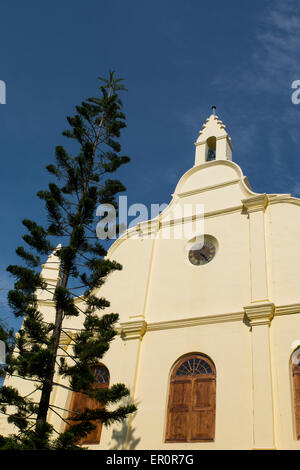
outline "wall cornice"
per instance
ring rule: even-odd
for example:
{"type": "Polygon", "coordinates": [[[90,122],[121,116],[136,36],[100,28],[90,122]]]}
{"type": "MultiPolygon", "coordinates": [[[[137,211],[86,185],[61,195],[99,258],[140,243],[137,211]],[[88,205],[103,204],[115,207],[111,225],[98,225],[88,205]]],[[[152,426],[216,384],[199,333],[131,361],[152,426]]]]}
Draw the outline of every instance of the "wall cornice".
{"type": "Polygon", "coordinates": [[[243,320],[244,312],[234,312],[236,313],[222,314],[199,317],[190,318],[186,318],[178,320],[172,320],[163,322],[159,322],[149,323],[147,326],[147,331],[154,331],[167,329],[180,328],[195,326],[203,324],[210,324],[243,320]]]}
{"type": "Polygon", "coordinates": [[[244,310],[247,317],[251,326],[262,325],[270,324],[274,315],[275,307],[273,303],[269,302],[265,302],[263,303],[255,304],[244,307],[244,310]]]}
{"type": "Polygon", "coordinates": [[[156,331],[170,329],[183,328],[195,326],[205,324],[210,324],[226,322],[237,321],[242,321],[244,317],[244,311],[240,312],[236,312],[227,314],[222,314],[198,317],[186,318],[159,322],[147,323],[145,320],[141,321],[127,322],[121,323],[117,329],[118,333],[128,339],[133,338],[138,338],[144,335],[146,331],[156,331]]]}
{"type": "MultiPolygon", "coordinates": [[[[216,136],[216,141],[224,139],[227,141],[232,151],[233,149],[232,145],[231,140],[227,133],[224,133],[226,134],[220,136],[216,136]]],[[[207,139],[201,139],[203,140],[198,140],[194,143],[195,147],[202,145],[205,145],[207,141],[207,139]]]]}
{"type": "Polygon", "coordinates": [[[248,213],[258,211],[264,211],[268,203],[268,198],[266,194],[262,194],[256,195],[246,199],[242,200],[243,205],[248,212],[248,213]]]}
{"type": "Polygon", "coordinates": [[[124,340],[138,339],[142,339],[145,333],[147,328],[147,324],[145,320],[139,320],[137,321],[133,321],[120,323],[120,325],[117,329],[118,332],[124,340]]]}
{"type": "Polygon", "coordinates": [[[300,314],[300,303],[294,303],[296,304],[291,304],[279,306],[275,307],[275,316],[287,315],[292,314],[300,314]]]}
{"type": "MultiPolygon", "coordinates": [[[[270,302],[264,302],[266,303],[255,304],[244,307],[244,311],[230,313],[210,315],[172,320],[159,322],[147,323],[145,319],[119,323],[116,329],[118,334],[122,336],[125,339],[141,339],[147,331],[155,331],[171,329],[191,327],[199,325],[223,323],[237,321],[243,321],[246,315],[248,321],[254,324],[269,324],[274,317],[292,314],[300,314],[300,303],[277,306],[270,302]]],[[[76,330],[69,327],[69,337],[81,329],[76,330]]],[[[47,302],[43,301],[43,305],[47,302]]]]}

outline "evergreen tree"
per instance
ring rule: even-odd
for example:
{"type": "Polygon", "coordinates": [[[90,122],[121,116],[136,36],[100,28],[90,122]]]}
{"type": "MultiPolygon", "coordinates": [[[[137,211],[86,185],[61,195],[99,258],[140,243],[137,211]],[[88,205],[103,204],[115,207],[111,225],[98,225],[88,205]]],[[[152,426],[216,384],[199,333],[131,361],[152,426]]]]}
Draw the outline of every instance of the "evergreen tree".
{"type": "Polygon", "coordinates": [[[110,273],[121,269],[121,265],[105,258],[106,252],[105,246],[97,239],[95,231],[96,224],[95,215],[98,204],[112,204],[117,209],[116,195],[126,189],[121,182],[110,177],[119,167],[130,161],[129,157],[120,155],[121,147],[119,141],[121,129],[126,127],[119,91],[125,90],[120,78],[115,77],[114,72],[110,72],[108,79],[100,78],[100,97],[89,98],[76,107],[76,115],[67,118],[70,128],[62,132],[64,136],[75,141],[79,148],[77,156],[72,156],[61,146],[56,147],[55,163],[47,166],[47,171],[56,178],[50,183],[48,189],[38,192],[38,197],[44,201],[48,221],[44,226],[27,219],[22,221],[28,232],[22,237],[28,248],[18,247],[16,251],[26,265],[9,265],[7,269],[15,278],[14,289],[8,292],[8,302],[16,317],[24,317],[23,325],[16,337],[16,348],[7,357],[6,374],[33,381],[36,392],[24,397],[20,390],[4,385],[0,391],[0,411],[8,415],[8,421],[18,427],[18,433],[8,437],[0,436],[0,449],[79,449],[78,441],[95,428],[95,420],[100,420],[106,425],[123,420],[136,409],[135,404],[129,404],[129,390],[122,384],[116,384],[107,389],[96,389],[92,386],[95,380],[91,367],[100,361],[116,334],[115,325],[119,317],[115,313],[99,315],[100,311],[109,306],[108,300],[95,296],[95,289],[101,287],[110,273]],[[54,382],[55,371],[68,380],[68,390],[84,393],[98,402],[99,407],[92,410],[86,409],[72,418],[71,426],[63,433],[54,435],[55,430],[46,420],[50,409],[58,415],[62,411],[49,403],[52,390],[60,385],[54,382]],[[51,322],[46,322],[38,305],[36,290],[47,290],[47,286],[39,271],[40,263],[57,247],[57,240],[63,244],[56,251],[60,264],[60,279],[54,293],[55,313],[51,322]],[[84,318],[82,330],[73,335],[73,352],[67,359],[59,356],[59,343],[62,332],[69,333],[64,328],[64,320],[80,315],[84,318]],[[84,303],[84,309],[74,301],[78,288],[84,303]],[[127,405],[119,402],[127,396],[127,405]],[[108,405],[114,405],[115,409],[108,411],[108,405]]]}

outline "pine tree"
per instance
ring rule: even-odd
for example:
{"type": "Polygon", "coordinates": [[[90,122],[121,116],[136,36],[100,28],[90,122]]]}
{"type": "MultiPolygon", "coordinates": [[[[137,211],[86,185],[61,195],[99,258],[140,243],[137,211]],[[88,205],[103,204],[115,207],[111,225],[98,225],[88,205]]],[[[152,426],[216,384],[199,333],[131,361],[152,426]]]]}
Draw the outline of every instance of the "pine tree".
{"type": "Polygon", "coordinates": [[[95,216],[98,204],[112,204],[117,209],[116,195],[125,189],[123,184],[110,176],[122,165],[130,161],[129,157],[120,155],[121,147],[119,141],[121,131],[126,125],[119,93],[125,89],[120,78],[116,78],[114,72],[110,72],[108,79],[100,78],[100,97],[89,98],[76,107],[76,115],[67,118],[69,129],[63,132],[63,136],[73,140],[79,149],[76,156],[71,156],[63,146],[56,146],[55,163],[45,167],[56,180],[50,183],[47,190],[39,191],[37,195],[45,203],[48,224],[42,225],[27,219],[22,221],[28,232],[22,237],[28,248],[18,247],[15,253],[24,260],[22,265],[10,265],[7,269],[16,279],[13,290],[8,292],[8,302],[16,317],[24,317],[23,324],[17,336],[15,349],[8,354],[6,374],[33,381],[36,392],[27,396],[22,396],[21,391],[9,386],[3,386],[0,392],[0,411],[8,415],[8,421],[18,427],[18,432],[8,437],[0,436],[0,449],[79,449],[78,440],[95,428],[95,420],[99,419],[106,425],[123,420],[137,408],[130,402],[129,391],[123,384],[116,384],[107,389],[93,389],[95,378],[91,369],[92,365],[100,361],[116,334],[115,326],[119,315],[115,313],[98,315],[101,311],[109,306],[109,301],[95,295],[95,289],[101,287],[110,273],[123,267],[119,264],[106,258],[105,245],[97,239],[95,232],[96,223],[95,216]],[[58,435],[47,421],[47,416],[50,409],[59,414],[50,402],[51,391],[60,384],[54,383],[54,375],[56,371],[68,381],[68,388],[73,391],[84,393],[98,402],[99,408],[92,410],[84,410],[73,418],[70,428],[58,435]],[[40,264],[57,246],[57,240],[62,244],[55,252],[60,261],[60,279],[53,294],[55,313],[51,322],[46,322],[39,308],[36,292],[48,288],[39,271],[40,264]],[[84,318],[82,330],[73,335],[73,352],[68,359],[59,356],[59,343],[62,332],[68,333],[64,328],[64,321],[80,314],[84,318]],[[74,300],[78,288],[84,303],[84,310],[74,300]],[[114,405],[115,409],[109,411],[107,405],[114,405]],[[119,402],[127,396],[127,403],[119,402]]]}

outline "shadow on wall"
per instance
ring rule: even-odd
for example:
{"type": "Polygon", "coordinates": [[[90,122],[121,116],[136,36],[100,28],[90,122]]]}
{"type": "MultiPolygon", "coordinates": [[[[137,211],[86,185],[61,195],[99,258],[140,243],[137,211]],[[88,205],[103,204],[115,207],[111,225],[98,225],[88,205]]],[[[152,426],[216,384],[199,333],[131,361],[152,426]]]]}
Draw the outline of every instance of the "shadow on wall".
{"type": "MultiPolygon", "coordinates": [[[[113,429],[111,439],[109,450],[135,450],[141,439],[134,435],[136,430],[132,425],[132,423],[136,415],[136,412],[132,417],[127,420],[122,422],[121,426],[117,429],[113,429]]],[[[138,409],[138,404],[137,407],[138,409]]]]}

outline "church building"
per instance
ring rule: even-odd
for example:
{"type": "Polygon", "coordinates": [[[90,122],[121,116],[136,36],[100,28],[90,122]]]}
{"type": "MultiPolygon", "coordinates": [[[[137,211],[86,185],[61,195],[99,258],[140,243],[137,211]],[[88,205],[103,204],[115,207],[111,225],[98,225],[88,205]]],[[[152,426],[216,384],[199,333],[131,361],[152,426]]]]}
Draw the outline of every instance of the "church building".
{"type": "MultiPolygon", "coordinates": [[[[81,443],[91,449],[219,450],[224,449],[300,449],[300,200],[288,194],[262,194],[253,192],[241,169],[232,159],[232,144],[224,124],[214,112],[202,127],[195,145],[195,163],[179,180],[169,205],[154,219],[142,222],[122,234],[111,246],[107,256],[121,264],[124,269],[112,273],[96,294],[110,301],[109,312],[119,313],[118,333],[101,363],[94,369],[99,388],[122,382],[129,388],[138,411],[125,422],[107,427],[100,425],[81,443]],[[199,207],[199,212],[186,213],[185,207],[199,207]]],[[[64,409],[76,409],[78,397],[66,389],[57,386],[53,391],[52,403],[64,409]]],[[[59,277],[59,268],[55,252],[43,266],[42,275],[51,287],[59,277]]],[[[72,332],[81,328],[82,317],[68,319],[69,335],[62,335],[61,342],[66,352],[70,347],[72,332]]],[[[38,301],[46,318],[52,316],[53,302],[42,292],[38,301]]],[[[50,410],[49,421],[60,431],[64,431],[66,424],[50,410]]],[[[18,379],[11,378],[5,383],[18,387],[18,379]]]]}

